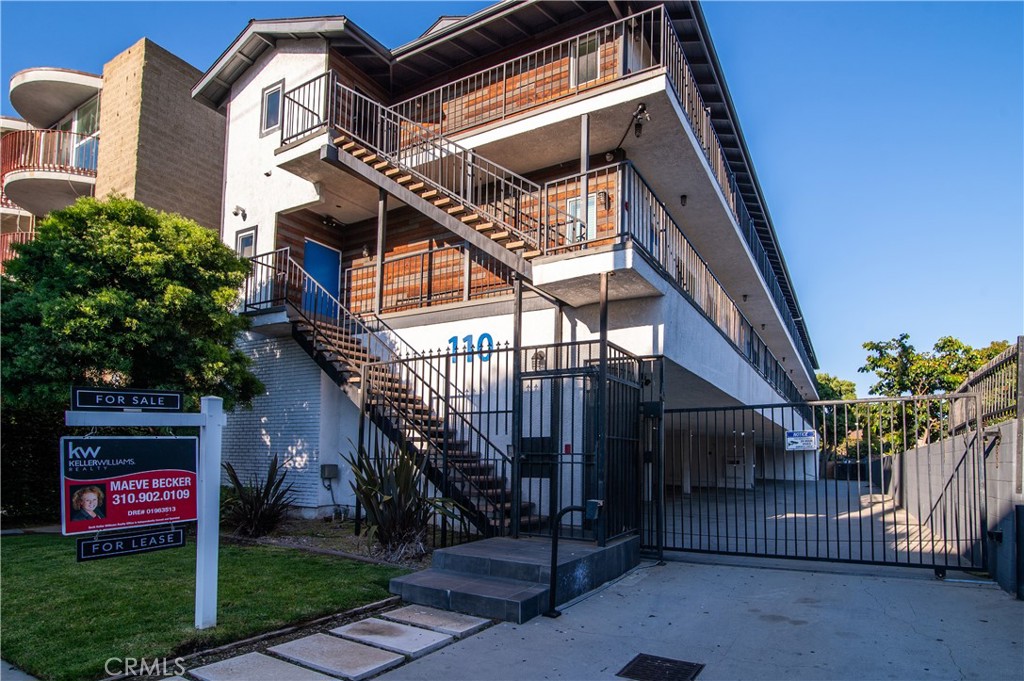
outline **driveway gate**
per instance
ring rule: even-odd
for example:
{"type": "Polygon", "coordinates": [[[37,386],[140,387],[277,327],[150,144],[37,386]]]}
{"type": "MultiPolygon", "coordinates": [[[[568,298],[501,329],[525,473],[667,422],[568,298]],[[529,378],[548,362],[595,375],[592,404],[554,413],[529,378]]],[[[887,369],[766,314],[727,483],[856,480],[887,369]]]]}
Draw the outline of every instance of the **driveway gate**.
{"type": "Polygon", "coordinates": [[[656,479],[647,485],[644,542],[652,549],[657,549],[914,566],[932,568],[984,569],[986,563],[984,533],[985,497],[983,449],[979,432],[977,395],[942,396],[666,411],[657,428],[662,447],[653,447],[656,479]],[[652,523],[663,530],[651,533],[652,523]]]}

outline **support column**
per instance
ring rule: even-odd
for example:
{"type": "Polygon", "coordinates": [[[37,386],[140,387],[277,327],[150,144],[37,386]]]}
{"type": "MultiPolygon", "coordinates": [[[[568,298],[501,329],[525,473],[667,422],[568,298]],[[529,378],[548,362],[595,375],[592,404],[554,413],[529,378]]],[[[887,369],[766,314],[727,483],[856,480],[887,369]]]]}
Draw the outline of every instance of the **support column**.
{"type": "Polygon", "coordinates": [[[521,364],[522,348],[522,309],[523,295],[521,274],[514,273],[514,318],[513,341],[512,376],[512,444],[511,448],[512,484],[511,533],[513,537],[519,537],[522,505],[521,455],[522,447],[522,368],[521,364]]]}
{"type": "Polygon", "coordinates": [[[607,469],[608,383],[608,272],[602,272],[600,276],[599,305],[599,358],[596,435],[595,440],[595,461],[597,476],[597,498],[604,502],[604,512],[599,515],[597,522],[597,544],[602,547],[606,545],[607,537],[607,516],[611,509],[611,504],[606,494],[607,469]]]}
{"type": "MultiPolygon", "coordinates": [[[[590,135],[589,114],[582,114],[580,118],[580,178],[579,205],[577,217],[585,225],[589,215],[588,205],[589,201],[589,181],[590,135]]],[[[589,225],[582,229],[577,225],[576,240],[583,241],[587,236],[589,225]]]]}
{"type": "Polygon", "coordinates": [[[387,218],[388,193],[382,188],[379,190],[378,208],[376,263],[376,287],[374,299],[374,313],[380,315],[383,305],[383,295],[384,289],[383,272],[387,218]]]}

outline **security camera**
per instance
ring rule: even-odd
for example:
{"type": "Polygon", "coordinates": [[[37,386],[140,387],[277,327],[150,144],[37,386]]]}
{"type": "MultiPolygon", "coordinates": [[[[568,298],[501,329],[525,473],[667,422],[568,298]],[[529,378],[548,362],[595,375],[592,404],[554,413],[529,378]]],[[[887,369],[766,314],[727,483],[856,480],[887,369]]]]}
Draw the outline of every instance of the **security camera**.
{"type": "Polygon", "coordinates": [[[235,217],[240,216],[244,221],[246,218],[246,212],[244,208],[240,206],[236,205],[232,213],[235,217]]]}

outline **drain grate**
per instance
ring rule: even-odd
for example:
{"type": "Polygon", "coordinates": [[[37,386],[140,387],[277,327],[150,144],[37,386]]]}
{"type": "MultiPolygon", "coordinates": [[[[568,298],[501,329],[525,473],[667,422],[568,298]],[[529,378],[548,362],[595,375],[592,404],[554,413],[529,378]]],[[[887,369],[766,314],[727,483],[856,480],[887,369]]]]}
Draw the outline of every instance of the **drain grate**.
{"type": "Polygon", "coordinates": [[[639,654],[618,672],[617,676],[638,681],[693,681],[700,673],[706,665],[644,654],[639,654]]]}

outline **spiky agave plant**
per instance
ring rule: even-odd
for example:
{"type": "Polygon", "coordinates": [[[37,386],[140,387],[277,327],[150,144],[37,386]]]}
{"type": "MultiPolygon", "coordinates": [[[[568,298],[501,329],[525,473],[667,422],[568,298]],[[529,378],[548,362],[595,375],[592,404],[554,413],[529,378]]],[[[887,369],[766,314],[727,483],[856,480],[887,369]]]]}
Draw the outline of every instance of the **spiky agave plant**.
{"type": "Polygon", "coordinates": [[[231,463],[222,464],[232,485],[234,499],[222,506],[222,521],[237,534],[252,537],[262,536],[270,532],[283,520],[294,501],[291,484],[284,485],[287,473],[280,464],[275,454],[269,465],[266,476],[262,480],[253,475],[248,483],[243,483],[231,463]]]}
{"type": "Polygon", "coordinates": [[[461,523],[459,507],[452,500],[432,496],[428,493],[426,477],[412,455],[396,446],[373,457],[361,445],[356,453],[343,456],[354,474],[350,484],[366,515],[366,536],[369,542],[377,541],[389,558],[394,560],[421,555],[426,552],[426,534],[432,522],[440,515],[461,523]]]}

